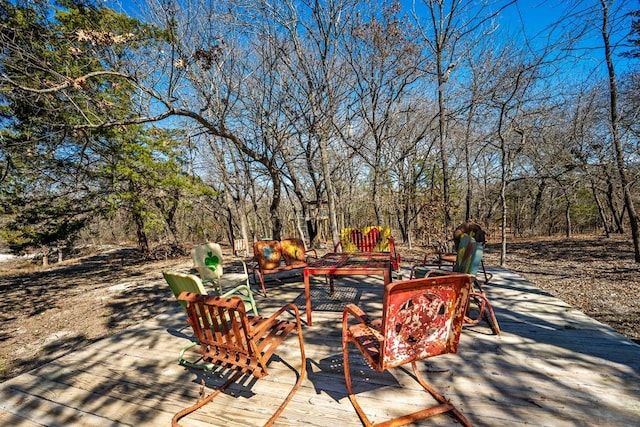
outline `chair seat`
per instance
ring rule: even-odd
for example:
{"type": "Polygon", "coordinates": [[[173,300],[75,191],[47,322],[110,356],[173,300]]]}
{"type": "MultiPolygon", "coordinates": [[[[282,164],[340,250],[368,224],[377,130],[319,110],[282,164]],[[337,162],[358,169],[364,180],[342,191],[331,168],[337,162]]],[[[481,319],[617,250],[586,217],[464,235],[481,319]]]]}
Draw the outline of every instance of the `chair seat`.
{"type": "Polygon", "coordinates": [[[287,268],[287,270],[291,270],[301,268],[307,267],[308,265],[308,263],[304,261],[292,261],[291,264],[286,266],[287,268]]]}
{"type": "MultiPolygon", "coordinates": [[[[265,366],[261,364],[259,358],[252,357],[245,351],[230,351],[227,347],[226,351],[221,351],[221,347],[213,340],[204,339],[201,343],[201,356],[206,362],[252,375],[257,378],[264,378],[268,373],[265,366]]],[[[295,322],[270,319],[257,316],[247,316],[249,327],[253,332],[259,328],[263,330],[262,334],[253,335],[253,339],[258,343],[257,347],[261,354],[261,359],[268,362],[278,346],[290,332],[295,331],[297,326],[295,322]]],[[[236,336],[234,329],[230,328],[225,338],[227,342],[240,342],[244,339],[244,332],[236,336]]]]}
{"type": "Polygon", "coordinates": [[[349,332],[352,336],[353,342],[369,362],[372,368],[379,372],[383,372],[380,367],[381,344],[384,338],[380,329],[380,322],[375,321],[374,323],[369,326],[362,324],[357,324],[349,327],[349,332]]]}
{"type": "Polygon", "coordinates": [[[440,260],[445,262],[454,263],[455,263],[457,255],[456,253],[445,253],[440,256],[440,260]]]}
{"type": "Polygon", "coordinates": [[[422,266],[418,267],[414,267],[412,271],[412,275],[411,278],[423,278],[430,272],[435,270],[439,270],[439,266],[422,266]]]}
{"type": "Polygon", "coordinates": [[[248,279],[248,275],[243,273],[226,273],[217,280],[217,281],[223,288],[227,286],[233,286],[241,283],[245,283],[248,279]]]}

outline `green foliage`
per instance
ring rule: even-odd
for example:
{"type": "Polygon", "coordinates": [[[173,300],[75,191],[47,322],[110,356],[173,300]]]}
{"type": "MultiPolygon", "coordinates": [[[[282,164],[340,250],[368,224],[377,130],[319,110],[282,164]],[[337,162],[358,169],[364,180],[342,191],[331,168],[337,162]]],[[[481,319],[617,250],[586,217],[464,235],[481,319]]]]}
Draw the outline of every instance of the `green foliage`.
{"type": "Polygon", "coordinates": [[[129,211],[138,227],[139,238],[144,239],[144,228],[156,226],[172,220],[172,216],[157,208],[165,205],[159,201],[169,196],[176,206],[184,194],[192,190],[202,192],[201,187],[183,172],[185,160],[181,147],[183,136],[140,126],[86,130],[84,126],[137,117],[133,87],[127,79],[103,72],[117,69],[127,57],[137,55],[136,50],[154,38],[153,30],[133,19],[88,1],[76,0],[62,0],[22,6],[3,3],[0,7],[3,24],[0,28],[0,36],[3,43],[0,59],[0,71],[5,75],[0,86],[0,126],[2,134],[0,145],[0,201],[10,219],[4,224],[2,235],[14,251],[69,242],[90,218],[124,208],[129,211]]]}
{"type": "Polygon", "coordinates": [[[585,230],[596,229],[600,224],[600,217],[593,197],[593,193],[587,188],[581,187],[577,189],[575,196],[576,198],[575,203],[571,204],[570,212],[574,227],[578,230],[585,230]]]}
{"type": "Polygon", "coordinates": [[[89,216],[69,215],[70,199],[57,198],[47,205],[45,204],[29,206],[22,210],[17,218],[7,224],[0,235],[6,241],[13,252],[19,252],[29,247],[54,246],[71,241],[75,235],[84,225],[89,216]]]}

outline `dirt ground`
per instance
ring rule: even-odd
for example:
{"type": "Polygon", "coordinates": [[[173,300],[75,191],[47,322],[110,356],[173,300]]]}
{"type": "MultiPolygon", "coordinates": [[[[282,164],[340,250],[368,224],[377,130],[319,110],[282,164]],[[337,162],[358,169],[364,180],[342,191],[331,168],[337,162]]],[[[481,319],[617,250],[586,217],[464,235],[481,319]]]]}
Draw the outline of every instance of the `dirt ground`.
{"type": "MultiPolygon", "coordinates": [[[[0,381],[13,377],[95,341],[104,338],[159,314],[171,308],[173,297],[161,276],[161,270],[171,268],[187,271],[192,264],[188,256],[158,261],[142,258],[135,250],[119,248],[56,264],[44,269],[25,261],[0,263],[0,381]]],[[[509,242],[506,266],[522,275],[546,291],[557,296],[594,318],[613,327],[640,344],[640,265],[632,262],[632,246],[628,236],[608,238],[580,235],[569,240],[556,238],[509,242]]],[[[409,265],[423,258],[425,249],[407,250],[399,245],[404,265],[409,265]]],[[[499,244],[489,242],[484,263],[488,266],[499,264],[499,244]]]]}

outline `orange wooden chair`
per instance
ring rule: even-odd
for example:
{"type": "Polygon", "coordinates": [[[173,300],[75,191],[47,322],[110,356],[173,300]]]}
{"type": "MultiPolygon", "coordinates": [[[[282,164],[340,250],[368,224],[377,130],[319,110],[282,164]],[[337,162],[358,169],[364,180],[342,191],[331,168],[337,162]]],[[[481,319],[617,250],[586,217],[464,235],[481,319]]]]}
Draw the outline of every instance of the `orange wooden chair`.
{"type": "Polygon", "coordinates": [[[350,373],[348,344],[352,343],[363,355],[370,366],[378,372],[411,363],[417,382],[437,400],[438,404],[425,409],[374,425],[379,426],[394,426],[406,424],[438,414],[449,412],[465,426],[471,426],[470,422],[446,399],[430,386],[422,377],[417,366],[417,361],[447,353],[456,353],[470,291],[471,279],[469,275],[458,274],[437,277],[402,281],[387,284],[384,291],[382,319],[372,320],[356,305],[350,304],[344,308],[342,326],[342,342],[345,380],[349,398],[362,422],[366,427],[372,424],[357,401],[353,390],[350,373]],[[358,321],[354,325],[350,315],[358,321]]]}
{"type": "Polygon", "coordinates": [[[268,375],[267,365],[270,358],[289,333],[297,330],[301,357],[301,369],[295,384],[281,405],[264,426],[272,426],[300,386],[306,374],[306,361],[302,331],[298,307],[291,303],[286,305],[267,318],[247,315],[244,302],[240,297],[227,298],[206,296],[183,291],[177,299],[186,302],[189,322],[199,343],[198,353],[204,363],[229,369],[236,372],[224,384],[201,401],[176,413],[172,420],[172,426],[178,426],[178,420],[208,403],[244,374],[248,374],[260,379],[268,375]],[[286,311],[291,311],[295,316],[295,321],[280,320],[281,315],[286,311]]]}

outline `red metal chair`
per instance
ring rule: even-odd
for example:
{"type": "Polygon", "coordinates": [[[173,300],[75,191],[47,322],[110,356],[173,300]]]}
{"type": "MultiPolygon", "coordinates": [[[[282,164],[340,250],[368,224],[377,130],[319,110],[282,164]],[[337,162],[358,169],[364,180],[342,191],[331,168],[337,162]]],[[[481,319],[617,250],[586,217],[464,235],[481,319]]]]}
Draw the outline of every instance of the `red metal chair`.
{"type": "MultiPolygon", "coordinates": [[[[440,275],[464,273],[470,275],[472,279],[472,291],[469,298],[478,306],[478,315],[474,317],[465,316],[465,323],[471,325],[477,324],[485,317],[493,332],[498,336],[500,333],[500,328],[496,317],[492,307],[481,285],[481,281],[477,277],[481,266],[484,251],[484,247],[482,243],[478,242],[471,236],[467,234],[462,234],[459,238],[458,251],[451,271],[439,269],[433,269],[427,266],[413,266],[410,278],[433,277],[440,275]]],[[[489,274],[485,272],[485,277],[489,274]]]]}
{"type": "Polygon", "coordinates": [[[341,230],[340,239],[334,246],[334,252],[378,252],[389,253],[392,266],[392,270],[398,272],[400,268],[401,259],[399,253],[396,251],[394,238],[391,235],[391,230],[389,226],[369,226],[362,229],[362,230],[354,228],[345,228],[341,230]]]}
{"type": "Polygon", "coordinates": [[[357,401],[353,390],[349,365],[349,356],[348,345],[353,344],[363,355],[370,366],[378,372],[411,363],[416,378],[420,385],[438,401],[437,405],[374,425],[379,426],[393,426],[406,424],[438,414],[449,412],[465,426],[471,426],[470,422],[445,398],[430,386],[422,377],[417,366],[417,361],[447,353],[456,353],[470,292],[471,277],[464,274],[458,274],[429,278],[401,281],[387,284],[384,291],[382,319],[372,320],[356,305],[350,304],[344,309],[342,325],[342,342],[345,380],[349,398],[362,422],[366,427],[372,424],[357,401]],[[356,319],[357,323],[350,322],[350,316],[356,319]]]}

